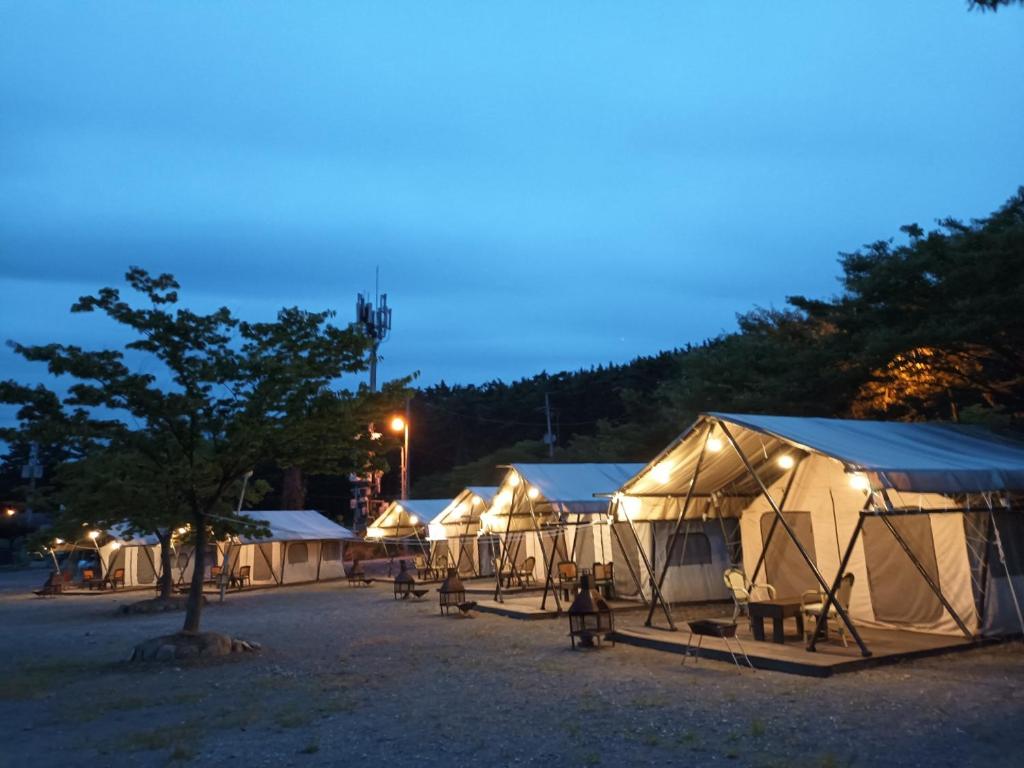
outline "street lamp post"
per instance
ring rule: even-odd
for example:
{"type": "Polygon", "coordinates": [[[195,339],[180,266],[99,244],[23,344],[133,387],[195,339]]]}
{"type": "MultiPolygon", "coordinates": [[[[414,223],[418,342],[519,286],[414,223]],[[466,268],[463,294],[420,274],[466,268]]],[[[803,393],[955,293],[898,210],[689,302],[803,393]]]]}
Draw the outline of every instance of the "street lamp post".
{"type": "Polygon", "coordinates": [[[408,500],[409,480],[409,427],[408,420],[400,416],[396,416],[392,418],[390,425],[393,432],[400,432],[404,435],[401,450],[401,500],[408,500]]]}

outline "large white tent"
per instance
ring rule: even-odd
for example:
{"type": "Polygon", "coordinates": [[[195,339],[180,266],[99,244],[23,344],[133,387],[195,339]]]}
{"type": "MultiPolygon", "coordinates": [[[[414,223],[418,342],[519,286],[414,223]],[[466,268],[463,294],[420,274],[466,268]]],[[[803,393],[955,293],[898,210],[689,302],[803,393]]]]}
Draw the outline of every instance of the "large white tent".
{"type": "Polygon", "coordinates": [[[415,541],[426,549],[425,543],[427,536],[429,523],[449,504],[450,499],[404,499],[391,502],[380,515],[367,528],[365,535],[367,540],[388,542],[415,541]]]}
{"type": "Polygon", "coordinates": [[[480,537],[480,514],[490,507],[498,488],[490,486],[469,486],[456,495],[429,523],[428,529],[431,551],[431,562],[436,563],[446,562],[457,568],[460,576],[477,576],[486,575],[493,572],[493,556],[488,537],[480,537]]]}
{"type": "Polygon", "coordinates": [[[509,466],[489,509],[481,517],[481,532],[495,534],[501,542],[500,564],[513,563],[515,568],[521,568],[529,557],[534,557],[533,578],[537,583],[546,585],[548,576],[557,577],[557,562],[571,560],[581,568],[589,569],[596,563],[612,562],[612,532],[608,515],[610,497],[626,480],[642,468],[641,464],[606,463],[536,464],[517,463],[509,466]]]}
{"type": "Polygon", "coordinates": [[[350,530],[332,521],[315,510],[285,510],[275,511],[247,510],[243,514],[265,527],[269,535],[261,537],[243,536],[229,542],[221,542],[217,547],[222,551],[220,560],[234,574],[238,574],[240,568],[248,566],[252,586],[273,586],[345,578],[343,542],[360,540],[350,530]]]}
{"type": "MultiPolygon", "coordinates": [[[[343,542],[359,539],[352,532],[314,510],[292,510],[276,511],[246,510],[243,515],[261,524],[267,533],[267,537],[243,536],[209,544],[205,560],[207,572],[214,565],[230,568],[231,574],[237,574],[247,565],[252,586],[275,586],[344,577],[343,558],[343,542]]],[[[130,537],[119,527],[104,531],[89,531],[80,541],[55,544],[53,549],[72,553],[65,570],[76,567],[74,562],[85,557],[98,559],[100,574],[106,577],[123,568],[125,589],[156,587],[161,570],[159,540],[153,534],[130,537]]],[[[188,543],[183,530],[172,534],[171,566],[173,583],[181,587],[190,583],[194,566],[194,547],[188,543]]]]}
{"type": "MultiPolygon", "coordinates": [[[[822,589],[830,603],[843,574],[854,574],[854,584],[846,616],[841,616],[865,654],[869,652],[855,632],[857,625],[969,636],[1024,628],[1018,600],[1024,590],[1021,516],[1014,506],[1014,496],[1024,489],[1024,446],[981,430],[942,424],[902,423],[707,413],[619,490],[615,498],[616,514],[621,520],[670,520],[681,535],[690,521],[718,518],[738,521],[743,566],[749,582],[771,583],[779,594],[798,595],[806,589],[822,589]]],[[[665,585],[664,564],[650,573],[665,585]]],[[[666,595],[654,590],[671,622],[666,595]]]]}

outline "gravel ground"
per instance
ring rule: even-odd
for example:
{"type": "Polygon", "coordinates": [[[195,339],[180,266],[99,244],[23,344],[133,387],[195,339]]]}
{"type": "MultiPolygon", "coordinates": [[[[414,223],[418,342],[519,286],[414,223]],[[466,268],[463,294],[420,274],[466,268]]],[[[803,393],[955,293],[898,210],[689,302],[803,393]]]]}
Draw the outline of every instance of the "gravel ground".
{"type": "Polygon", "coordinates": [[[384,584],[361,590],[337,583],[244,593],[207,609],[204,628],[263,643],[265,653],[176,665],[126,663],[134,643],[178,629],[182,614],[123,617],[114,614],[118,604],[141,597],[129,594],[40,599],[25,593],[41,581],[38,573],[0,574],[0,719],[7,742],[0,751],[0,765],[165,765],[326,766],[348,761],[361,765],[649,765],[687,761],[744,766],[1024,765],[1020,736],[1024,721],[1024,647],[1014,643],[819,680],[765,672],[738,674],[731,665],[705,661],[681,668],[678,656],[623,646],[595,652],[570,652],[565,620],[523,622],[485,614],[468,619],[439,617],[435,603],[395,603],[384,584]]]}

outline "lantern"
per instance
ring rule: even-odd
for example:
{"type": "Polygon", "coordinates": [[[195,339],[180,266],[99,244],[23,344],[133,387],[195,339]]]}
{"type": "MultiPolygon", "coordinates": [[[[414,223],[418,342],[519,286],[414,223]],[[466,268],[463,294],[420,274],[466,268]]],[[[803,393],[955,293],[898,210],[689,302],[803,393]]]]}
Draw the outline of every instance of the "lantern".
{"type": "Polygon", "coordinates": [[[415,580],[411,573],[407,571],[407,562],[404,560],[400,560],[400,573],[395,577],[394,584],[394,599],[407,599],[411,594],[415,584],[415,580]]]}
{"type": "Polygon", "coordinates": [[[613,613],[607,603],[592,586],[592,576],[589,571],[584,571],[581,580],[580,590],[568,611],[572,648],[576,648],[578,639],[580,647],[595,648],[595,637],[598,643],[614,629],[613,613]]]}
{"type": "Polygon", "coordinates": [[[439,600],[440,610],[442,614],[446,614],[450,612],[451,607],[457,607],[466,602],[466,593],[465,588],[458,575],[456,568],[448,568],[446,578],[439,589],[439,600]]]}

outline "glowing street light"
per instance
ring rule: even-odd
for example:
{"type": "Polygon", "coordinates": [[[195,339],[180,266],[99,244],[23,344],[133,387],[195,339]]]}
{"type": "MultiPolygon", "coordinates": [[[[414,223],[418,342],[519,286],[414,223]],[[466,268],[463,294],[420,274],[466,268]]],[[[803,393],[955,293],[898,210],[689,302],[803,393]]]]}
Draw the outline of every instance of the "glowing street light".
{"type": "Polygon", "coordinates": [[[402,433],[403,437],[403,443],[401,449],[401,497],[403,500],[408,499],[409,471],[409,426],[408,422],[405,418],[395,415],[390,422],[390,427],[393,432],[402,433]]]}

